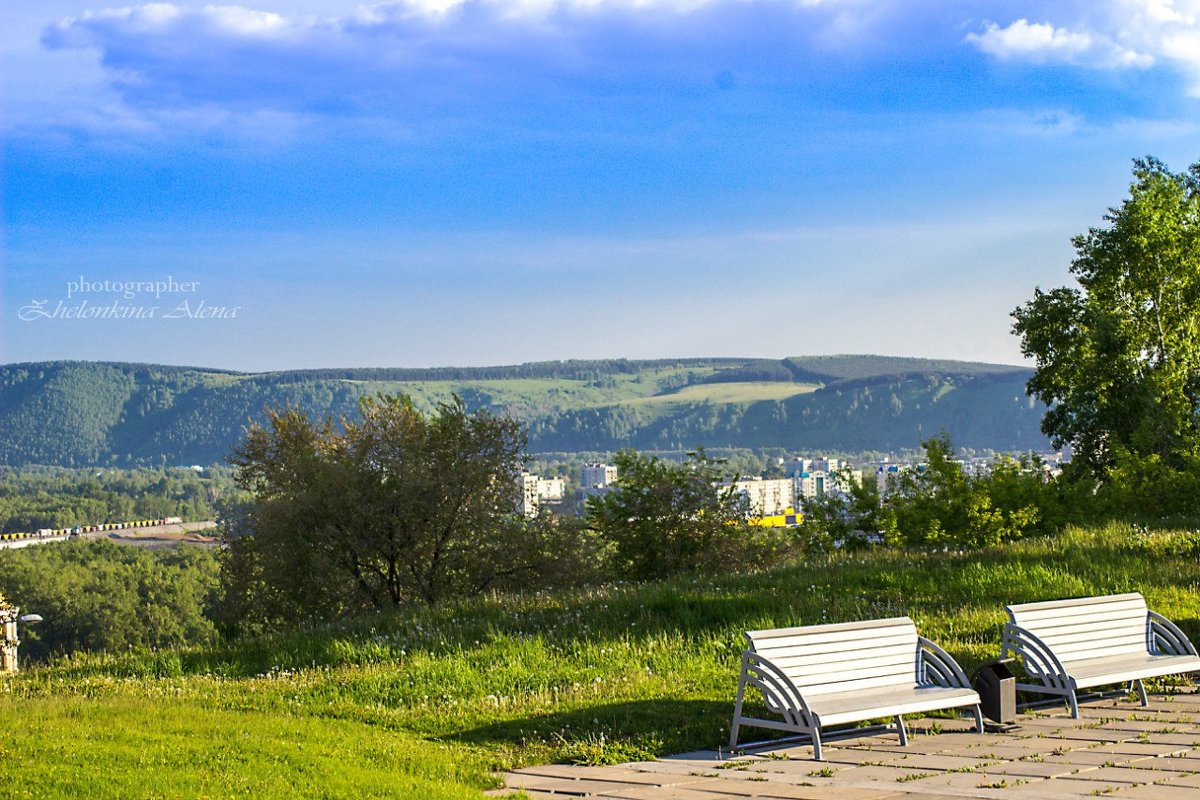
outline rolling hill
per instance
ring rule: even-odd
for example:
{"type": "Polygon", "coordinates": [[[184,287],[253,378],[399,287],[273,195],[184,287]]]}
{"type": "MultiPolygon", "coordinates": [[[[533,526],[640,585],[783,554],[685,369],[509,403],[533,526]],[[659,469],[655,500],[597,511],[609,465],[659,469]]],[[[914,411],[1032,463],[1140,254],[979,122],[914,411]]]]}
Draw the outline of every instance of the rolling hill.
{"type": "Polygon", "coordinates": [[[249,421],[263,419],[266,407],[294,406],[320,417],[354,415],[360,397],[404,391],[426,408],[457,394],[470,406],[514,415],[528,425],[531,452],[607,451],[629,446],[644,450],[677,450],[698,447],[784,448],[795,451],[846,451],[914,449],[921,439],[945,430],[960,447],[1019,451],[1048,445],[1038,428],[1044,409],[1023,394],[1028,369],[1004,365],[870,356],[825,356],[770,359],[715,358],[544,362],[500,367],[415,369],[331,369],[254,373],[157,365],[99,362],[44,362],[0,366],[0,463],[10,466],[41,464],[66,466],[215,463],[223,460],[249,421]]]}

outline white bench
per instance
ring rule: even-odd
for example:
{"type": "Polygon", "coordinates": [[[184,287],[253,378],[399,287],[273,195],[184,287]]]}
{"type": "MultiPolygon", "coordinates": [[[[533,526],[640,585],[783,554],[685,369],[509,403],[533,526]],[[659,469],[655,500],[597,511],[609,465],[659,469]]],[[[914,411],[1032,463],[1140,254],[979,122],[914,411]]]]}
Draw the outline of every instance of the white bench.
{"type": "Polygon", "coordinates": [[[1010,652],[1020,656],[1027,674],[1036,684],[1018,683],[1016,688],[1030,692],[1064,696],[1073,718],[1079,718],[1077,691],[1084,689],[1128,682],[1139,691],[1142,705],[1149,704],[1141,679],[1189,672],[1200,671],[1200,658],[1195,647],[1173,623],[1147,608],[1144,598],[1138,593],[1125,594],[1011,605],[1006,608],[1010,619],[1003,631],[1002,657],[1010,652]]]}
{"type": "Polygon", "coordinates": [[[741,725],[794,732],[812,739],[815,760],[822,760],[821,728],[875,719],[894,718],[902,747],[908,743],[901,715],[973,705],[977,729],[983,731],[979,695],[970,688],[966,675],[950,655],[917,633],[912,619],[900,617],[880,620],[754,631],[745,634],[749,646],[744,652],[730,739],[730,749],[735,751],[741,725]],[[742,716],[747,685],[759,689],[769,710],[783,718],[768,720],[742,716]]]}

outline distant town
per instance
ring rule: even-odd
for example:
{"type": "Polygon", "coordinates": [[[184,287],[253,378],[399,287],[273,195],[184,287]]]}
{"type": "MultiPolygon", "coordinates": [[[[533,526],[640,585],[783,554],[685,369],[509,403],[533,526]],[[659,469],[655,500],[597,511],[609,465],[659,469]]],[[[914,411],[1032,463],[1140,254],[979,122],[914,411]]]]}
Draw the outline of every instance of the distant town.
{"type": "MultiPolygon", "coordinates": [[[[776,460],[784,477],[742,477],[720,484],[735,487],[742,497],[747,519],[768,526],[789,526],[801,524],[803,503],[828,494],[845,494],[854,485],[873,479],[881,497],[893,491],[900,477],[907,471],[922,471],[926,466],[921,462],[895,461],[885,458],[857,465],[847,460],[823,456],[811,457],[796,456],[776,460]]],[[[543,509],[574,515],[581,513],[588,498],[611,491],[619,484],[619,472],[615,464],[591,463],[582,466],[575,482],[564,476],[545,477],[525,471],[520,475],[521,495],[517,510],[529,517],[534,517],[543,509]]],[[[1057,476],[1068,457],[1061,451],[1034,452],[1047,480],[1057,476]]],[[[987,475],[996,461],[993,457],[975,457],[956,461],[969,474],[987,475]]]]}

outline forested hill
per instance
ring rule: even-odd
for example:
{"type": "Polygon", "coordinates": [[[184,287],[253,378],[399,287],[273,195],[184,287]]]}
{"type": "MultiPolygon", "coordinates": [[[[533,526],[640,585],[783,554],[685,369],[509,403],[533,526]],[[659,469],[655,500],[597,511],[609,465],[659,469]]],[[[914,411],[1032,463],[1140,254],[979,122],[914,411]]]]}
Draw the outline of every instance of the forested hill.
{"type": "Polygon", "coordinates": [[[870,356],[791,357],[783,360],[730,358],[543,362],[501,367],[413,369],[329,369],[247,374],[229,371],[128,363],[50,362],[0,366],[0,463],[64,465],[212,464],[223,460],[249,420],[262,420],[265,408],[292,405],[320,417],[356,414],[359,397],[404,391],[425,407],[458,394],[470,407],[513,414],[528,424],[531,452],[619,449],[676,450],[702,446],[854,451],[916,448],[920,440],[945,430],[957,445],[979,449],[1022,450],[1047,446],[1038,426],[1044,409],[1023,394],[1030,370],[1004,365],[870,356]]]}

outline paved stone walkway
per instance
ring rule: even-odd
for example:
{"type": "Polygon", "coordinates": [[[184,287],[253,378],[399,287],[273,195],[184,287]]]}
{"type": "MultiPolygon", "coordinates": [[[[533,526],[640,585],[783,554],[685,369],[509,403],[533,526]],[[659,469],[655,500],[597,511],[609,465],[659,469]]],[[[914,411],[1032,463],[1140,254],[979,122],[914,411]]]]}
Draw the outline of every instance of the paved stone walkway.
{"type": "Polygon", "coordinates": [[[1190,692],[1152,696],[1149,708],[1124,699],[1084,701],[1078,721],[1059,708],[1021,714],[1018,730],[1007,734],[977,734],[968,720],[922,720],[909,723],[909,747],[901,748],[894,734],[875,734],[828,744],[824,763],[811,760],[811,746],[782,745],[755,749],[743,755],[701,751],[646,762],[600,767],[557,765],[524,768],[506,776],[506,789],[493,793],[499,795],[523,790],[530,798],[594,797],[630,800],[918,800],[926,798],[1025,798],[1044,800],[1101,796],[1153,800],[1200,800],[1200,693],[1190,692]]]}

